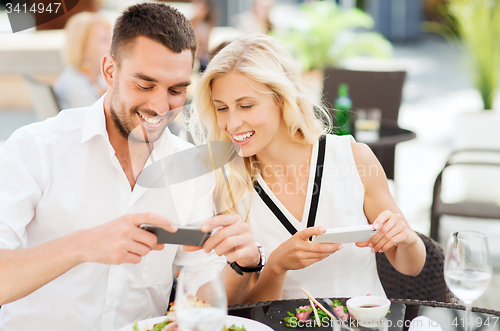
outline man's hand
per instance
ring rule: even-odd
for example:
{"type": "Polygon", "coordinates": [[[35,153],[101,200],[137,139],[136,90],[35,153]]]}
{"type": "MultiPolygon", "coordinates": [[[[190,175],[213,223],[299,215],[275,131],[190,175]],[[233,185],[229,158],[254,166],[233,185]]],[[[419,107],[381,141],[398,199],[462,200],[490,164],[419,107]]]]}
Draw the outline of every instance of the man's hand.
{"type": "Polygon", "coordinates": [[[228,262],[234,262],[243,267],[251,267],[260,264],[260,253],[256,245],[252,234],[247,224],[242,221],[239,215],[235,214],[229,214],[227,215],[219,215],[212,218],[202,225],[201,230],[205,232],[211,231],[218,228],[205,243],[203,247],[204,251],[208,253],[213,250],[220,256],[225,255],[228,262]]]}
{"type": "Polygon", "coordinates": [[[0,304],[12,302],[29,294],[80,264],[87,262],[95,262],[108,264],[139,263],[142,257],[154,249],[162,249],[164,245],[158,245],[155,235],[139,228],[140,224],[148,223],[161,227],[170,232],[174,232],[178,229],[170,220],[151,213],[144,214],[125,215],[107,223],[96,227],[78,231],[35,247],[17,250],[0,250],[0,264],[2,268],[0,275],[0,304]]]}
{"type": "Polygon", "coordinates": [[[110,222],[91,229],[84,230],[80,232],[80,237],[85,244],[84,259],[89,262],[95,262],[108,264],[137,263],[141,262],[141,257],[147,254],[152,250],[161,250],[165,246],[162,244],[157,244],[157,239],[155,235],[138,227],[145,223],[161,227],[167,231],[172,232],[177,232],[177,226],[168,219],[152,213],[145,213],[143,214],[133,214],[120,217],[110,222]]]}

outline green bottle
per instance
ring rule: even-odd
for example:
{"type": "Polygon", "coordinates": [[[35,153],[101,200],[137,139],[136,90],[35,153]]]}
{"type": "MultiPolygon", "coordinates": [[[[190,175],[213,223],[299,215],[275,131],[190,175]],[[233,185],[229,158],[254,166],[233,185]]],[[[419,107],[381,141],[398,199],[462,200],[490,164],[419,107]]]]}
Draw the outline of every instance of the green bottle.
{"type": "Polygon", "coordinates": [[[340,84],[338,91],[338,96],[335,101],[334,108],[335,106],[334,115],[335,122],[334,125],[334,132],[338,135],[347,135],[351,133],[350,124],[350,113],[352,106],[352,102],[348,94],[348,86],[345,84],[340,84]]]}

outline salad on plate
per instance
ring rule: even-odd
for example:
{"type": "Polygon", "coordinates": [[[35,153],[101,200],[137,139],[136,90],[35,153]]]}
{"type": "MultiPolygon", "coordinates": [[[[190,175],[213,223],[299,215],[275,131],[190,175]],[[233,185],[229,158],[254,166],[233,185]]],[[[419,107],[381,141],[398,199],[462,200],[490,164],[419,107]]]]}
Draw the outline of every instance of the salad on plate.
{"type": "MultiPolygon", "coordinates": [[[[144,328],[139,328],[138,323],[136,322],[134,323],[133,330],[136,331],[181,331],[178,327],[176,322],[174,321],[169,320],[168,317],[162,322],[160,322],[156,324],[150,329],[146,327],[144,328]]],[[[220,331],[246,331],[246,330],[243,326],[239,327],[235,325],[231,325],[230,327],[225,327],[220,331]]]]}
{"type": "MultiPolygon", "coordinates": [[[[176,322],[175,309],[175,304],[172,303],[170,308],[167,312],[167,316],[154,324],[152,328],[147,328],[149,326],[139,327],[138,321],[134,322],[133,329],[135,331],[182,331],[178,326],[176,322]]],[[[228,327],[224,326],[220,331],[247,331],[244,326],[239,327],[234,324],[228,327]]],[[[209,304],[195,296],[192,296],[190,299],[194,301],[194,305],[200,307],[206,306],[210,306],[209,304]]]]}

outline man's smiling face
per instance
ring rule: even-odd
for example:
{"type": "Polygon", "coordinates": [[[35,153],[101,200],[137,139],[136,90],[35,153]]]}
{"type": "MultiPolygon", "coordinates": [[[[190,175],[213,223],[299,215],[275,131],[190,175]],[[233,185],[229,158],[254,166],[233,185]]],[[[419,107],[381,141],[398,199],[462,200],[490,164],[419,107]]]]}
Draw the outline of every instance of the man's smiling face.
{"type": "Polygon", "coordinates": [[[163,45],[146,37],[138,37],[122,57],[119,67],[115,65],[114,69],[110,105],[110,114],[114,124],[113,129],[118,131],[123,137],[132,141],[143,143],[152,143],[160,137],[166,127],[182,108],[185,100],[187,87],[190,83],[190,75],[193,63],[191,50],[185,50],[180,53],[175,53],[163,45]]]}

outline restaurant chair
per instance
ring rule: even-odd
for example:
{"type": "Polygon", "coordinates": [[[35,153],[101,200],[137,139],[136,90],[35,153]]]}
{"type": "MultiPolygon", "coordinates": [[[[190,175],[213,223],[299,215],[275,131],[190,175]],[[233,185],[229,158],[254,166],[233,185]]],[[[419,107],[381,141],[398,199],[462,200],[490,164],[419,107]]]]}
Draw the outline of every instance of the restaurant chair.
{"type": "Polygon", "coordinates": [[[443,272],[444,268],[444,259],[445,255],[443,250],[439,244],[431,238],[419,233],[418,233],[426,248],[426,260],[423,268],[419,275],[415,276],[410,276],[404,275],[394,269],[386,257],[384,253],[376,253],[377,268],[380,279],[388,298],[395,299],[403,299],[424,300],[444,302],[455,302],[454,297],[446,285],[443,272]]]}
{"type": "Polygon", "coordinates": [[[46,119],[54,116],[58,114],[61,109],[60,108],[56,97],[51,86],[51,85],[36,80],[33,76],[29,74],[24,75],[26,81],[29,94],[33,107],[33,111],[40,122],[46,119]]]}
{"type": "MultiPolygon", "coordinates": [[[[500,207],[497,203],[487,202],[469,201],[465,200],[453,203],[444,203],[441,198],[441,193],[443,185],[443,175],[446,170],[453,166],[464,166],[468,168],[474,169],[479,172],[486,167],[500,167],[500,150],[488,149],[463,149],[455,151],[451,154],[443,168],[438,175],[434,184],[432,205],[431,206],[431,216],[430,237],[439,242],[439,233],[440,217],[444,215],[461,216],[466,217],[488,219],[495,219],[500,220],[500,207]],[[485,160],[481,161],[485,154],[490,156],[485,160]],[[463,158],[464,154],[468,158],[463,158]],[[474,153],[478,156],[473,157],[474,153]]],[[[492,183],[484,183],[484,185],[499,185],[493,181],[492,183]]]]}
{"type": "MultiPolygon", "coordinates": [[[[338,92],[339,85],[343,83],[347,84],[349,88],[349,95],[352,101],[351,123],[354,122],[357,109],[362,109],[379,108],[381,111],[381,117],[382,125],[387,124],[397,127],[399,111],[401,103],[403,86],[405,81],[406,71],[359,71],[327,67],[324,71],[323,104],[333,113],[334,105],[338,92]]],[[[386,173],[388,179],[394,180],[394,170],[395,146],[382,147],[372,148],[383,167],[386,173]]]]}

